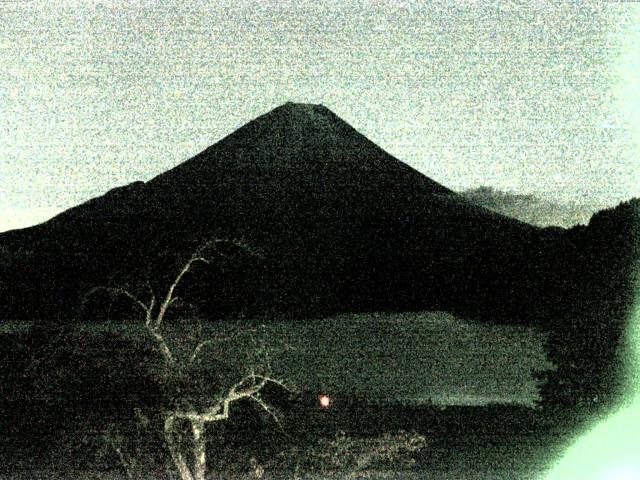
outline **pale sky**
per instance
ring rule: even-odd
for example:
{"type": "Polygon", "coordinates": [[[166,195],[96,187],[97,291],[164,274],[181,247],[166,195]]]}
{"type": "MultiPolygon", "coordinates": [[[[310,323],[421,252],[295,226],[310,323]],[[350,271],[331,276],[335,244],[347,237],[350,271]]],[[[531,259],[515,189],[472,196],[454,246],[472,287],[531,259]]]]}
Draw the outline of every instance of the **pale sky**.
{"type": "Polygon", "coordinates": [[[125,183],[148,179],[184,161],[248,121],[286,101],[322,103],[390,153],[454,191],[484,185],[520,193],[533,193],[562,200],[612,204],[640,194],[640,3],[619,1],[498,1],[466,0],[365,2],[356,0],[323,2],[243,1],[87,1],[0,0],[0,231],[43,221],[57,212],[125,183]]]}

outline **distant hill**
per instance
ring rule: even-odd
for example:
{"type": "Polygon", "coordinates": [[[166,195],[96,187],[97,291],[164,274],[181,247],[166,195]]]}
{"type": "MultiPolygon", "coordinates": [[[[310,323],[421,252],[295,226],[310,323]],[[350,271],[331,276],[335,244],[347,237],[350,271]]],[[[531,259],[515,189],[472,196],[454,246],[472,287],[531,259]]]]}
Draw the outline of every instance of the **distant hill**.
{"type": "Polygon", "coordinates": [[[475,204],[496,212],[522,221],[540,227],[557,226],[569,228],[575,225],[587,225],[593,213],[601,208],[594,205],[583,205],[572,203],[561,203],[545,199],[535,195],[506,192],[486,186],[464,191],[460,193],[465,199],[475,204]]]}

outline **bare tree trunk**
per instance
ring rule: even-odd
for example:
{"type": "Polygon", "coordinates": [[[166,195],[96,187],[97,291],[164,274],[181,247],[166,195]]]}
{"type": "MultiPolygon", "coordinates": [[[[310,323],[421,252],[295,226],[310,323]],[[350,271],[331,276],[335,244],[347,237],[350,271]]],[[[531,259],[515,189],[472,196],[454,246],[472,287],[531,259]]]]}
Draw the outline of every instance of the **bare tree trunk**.
{"type": "Polygon", "coordinates": [[[205,426],[205,422],[199,419],[191,420],[194,440],[194,476],[195,480],[205,480],[206,466],[206,442],[204,434],[205,426]]]}
{"type": "Polygon", "coordinates": [[[165,439],[173,461],[179,472],[181,480],[196,480],[190,470],[184,458],[180,452],[179,447],[175,442],[174,437],[174,426],[175,418],[173,414],[171,414],[166,417],[164,429],[165,439]]]}

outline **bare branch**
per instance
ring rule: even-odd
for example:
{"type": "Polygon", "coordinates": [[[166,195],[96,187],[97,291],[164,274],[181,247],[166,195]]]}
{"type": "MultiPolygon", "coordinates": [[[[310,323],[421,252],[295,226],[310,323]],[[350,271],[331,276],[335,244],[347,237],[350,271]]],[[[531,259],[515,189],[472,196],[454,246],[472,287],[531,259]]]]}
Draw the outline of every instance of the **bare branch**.
{"type": "Polygon", "coordinates": [[[231,405],[235,402],[247,398],[256,401],[271,414],[275,415],[264,401],[257,395],[267,383],[273,383],[281,386],[290,392],[289,388],[280,381],[266,376],[252,374],[246,376],[230,388],[225,396],[208,409],[199,413],[194,411],[186,412],[177,412],[173,414],[176,418],[187,419],[191,421],[195,421],[214,422],[228,419],[231,405]]]}
{"type": "Polygon", "coordinates": [[[192,257],[185,265],[178,274],[168,290],[164,300],[160,307],[160,309],[155,321],[156,327],[160,326],[163,320],[167,310],[173,301],[174,297],[173,296],[175,290],[184,276],[190,269],[195,262],[202,262],[208,264],[209,262],[205,257],[192,257]]]}
{"type": "Polygon", "coordinates": [[[239,336],[245,332],[238,332],[232,335],[223,335],[217,334],[214,338],[202,341],[197,345],[189,359],[189,364],[192,364],[196,360],[198,356],[205,347],[218,343],[235,340],[239,336]]]}
{"type": "Polygon", "coordinates": [[[152,319],[153,308],[155,307],[156,299],[155,295],[154,294],[151,298],[149,306],[146,312],[145,321],[145,325],[149,328],[151,327],[152,319]]]}
{"type": "Polygon", "coordinates": [[[137,305],[147,314],[149,313],[150,307],[145,304],[139,299],[127,290],[121,287],[107,287],[100,286],[92,288],[86,295],[84,300],[86,300],[99,291],[104,291],[114,296],[122,295],[128,298],[137,305]]]}
{"type": "Polygon", "coordinates": [[[180,476],[182,480],[195,480],[183,456],[180,452],[174,438],[174,425],[176,420],[185,417],[181,417],[174,414],[171,414],[166,417],[164,427],[165,439],[172,459],[179,471],[180,476]]]}
{"type": "Polygon", "coordinates": [[[145,282],[147,288],[149,292],[151,298],[153,298],[156,296],[155,293],[154,289],[149,280],[149,278],[147,278],[145,282]]]}
{"type": "Polygon", "coordinates": [[[260,405],[276,422],[276,423],[280,424],[280,420],[277,415],[273,408],[266,403],[258,394],[255,394],[250,396],[250,398],[260,405]]]}
{"type": "Polygon", "coordinates": [[[223,341],[231,339],[227,337],[228,338],[218,338],[214,340],[207,340],[199,343],[194,350],[191,356],[190,355],[189,363],[190,365],[194,363],[197,357],[202,350],[204,348],[209,345],[213,345],[213,344],[218,342],[219,341],[223,341]]]}
{"type": "MultiPolygon", "coordinates": [[[[260,361],[255,364],[261,366],[263,374],[257,374],[253,371],[246,375],[216,398],[211,398],[208,407],[201,409],[193,405],[186,399],[177,398],[173,411],[166,412],[164,428],[165,439],[174,464],[178,470],[181,480],[204,480],[206,471],[206,460],[205,423],[228,420],[232,403],[247,399],[255,402],[279,423],[276,412],[260,395],[261,390],[270,382],[289,390],[282,382],[269,376],[269,353],[264,346],[260,347],[253,334],[256,329],[214,335],[213,338],[202,340],[202,327],[199,317],[196,330],[189,333],[188,344],[195,340],[197,344],[190,354],[187,365],[183,364],[184,359],[176,353],[181,350],[172,350],[163,333],[163,324],[168,309],[181,299],[176,295],[176,290],[192,267],[199,262],[209,264],[207,248],[224,244],[234,246],[239,250],[253,256],[262,256],[249,246],[237,240],[213,239],[196,251],[182,267],[166,290],[157,294],[147,278],[146,286],[150,295],[148,304],[124,288],[120,287],[96,287],[88,293],[87,298],[100,289],[114,296],[119,295],[125,296],[141,309],[145,315],[145,327],[159,349],[169,370],[169,379],[173,379],[172,374],[177,373],[180,378],[186,373],[183,369],[193,364],[206,348],[222,342],[230,341],[241,335],[250,335],[242,343],[252,351],[251,357],[260,361]],[[176,427],[181,422],[190,423],[193,434],[193,442],[191,456],[181,452],[181,438],[176,427]],[[193,465],[189,465],[190,457],[193,461],[193,465]]],[[[230,248],[216,252],[222,257],[235,257],[238,251],[230,248]]],[[[123,465],[126,459],[120,454],[123,465]]]]}
{"type": "Polygon", "coordinates": [[[252,394],[256,393],[261,389],[263,385],[256,384],[256,377],[254,373],[251,373],[243,378],[229,389],[226,398],[234,401],[248,396],[252,394]],[[239,389],[249,382],[249,385],[240,390],[239,389]]]}
{"type": "Polygon", "coordinates": [[[260,378],[264,380],[265,384],[268,383],[274,384],[279,386],[285,390],[292,393],[292,389],[289,387],[283,382],[279,380],[269,376],[255,375],[256,378],[260,378]]]}
{"type": "Polygon", "coordinates": [[[213,344],[213,340],[206,340],[208,341],[201,342],[197,345],[189,359],[189,364],[193,364],[201,350],[208,345],[213,344]]]}

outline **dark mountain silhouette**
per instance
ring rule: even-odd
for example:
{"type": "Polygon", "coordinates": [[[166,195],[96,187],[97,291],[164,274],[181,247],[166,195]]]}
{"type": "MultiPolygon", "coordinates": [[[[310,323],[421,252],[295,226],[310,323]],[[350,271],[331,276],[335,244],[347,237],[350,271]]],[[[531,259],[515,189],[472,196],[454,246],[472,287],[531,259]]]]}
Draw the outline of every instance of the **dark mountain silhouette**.
{"type": "MultiPolygon", "coordinates": [[[[612,359],[632,290],[629,269],[638,252],[633,247],[638,201],[595,215],[589,225],[570,228],[538,228],[478,206],[405,165],[375,145],[323,106],[287,103],[254,120],[191,159],[145,183],[137,182],[111,191],[67,211],[38,226],[0,234],[4,262],[0,267],[0,318],[72,321],[96,309],[82,309],[86,293],[95,286],[119,283],[145,294],[145,281],[158,285],[174,274],[179,263],[210,238],[237,239],[255,249],[259,257],[229,251],[213,265],[193,272],[180,295],[200,299],[199,310],[209,317],[242,314],[316,315],[342,311],[406,310],[443,310],[470,318],[487,321],[540,326],[551,333],[549,349],[556,363],[606,364],[592,358],[612,359]]],[[[111,315],[131,313],[124,304],[111,306],[111,315]]],[[[598,389],[597,382],[582,381],[584,389],[598,389]]],[[[605,375],[585,367],[579,375],[605,375]]]]}
{"type": "Polygon", "coordinates": [[[387,154],[323,106],[289,103],[261,116],[188,161],[146,183],[138,182],[112,191],[69,210],[39,226],[0,235],[0,242],[24,268],[12,287],[12,299],[3,315],[22,318],[74,312],[83,292],[95,285],[140,274],[163,253],[185,254],[210,237],[241,239],[263,252],[265,259],[249,285],[239,286],[245,305],[228,306],[232,310],[251,305],[293,313],[357,310],[426,308],[452,309],[470,314],[489,313],[494,317],[509,318],[518,312],[506,305],[497,310],[490,299],[520,296],[506,279],[513,278],[544,237],[538,229],[478,207],[387,154]]]}

